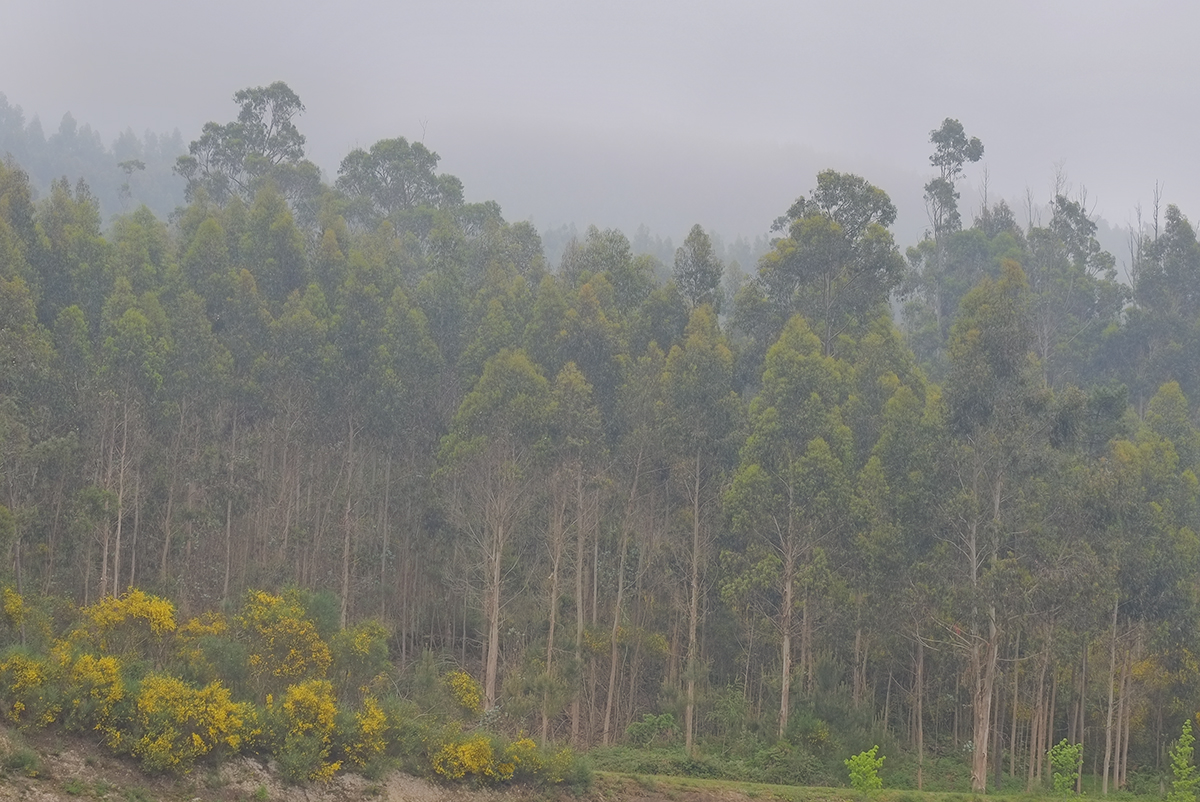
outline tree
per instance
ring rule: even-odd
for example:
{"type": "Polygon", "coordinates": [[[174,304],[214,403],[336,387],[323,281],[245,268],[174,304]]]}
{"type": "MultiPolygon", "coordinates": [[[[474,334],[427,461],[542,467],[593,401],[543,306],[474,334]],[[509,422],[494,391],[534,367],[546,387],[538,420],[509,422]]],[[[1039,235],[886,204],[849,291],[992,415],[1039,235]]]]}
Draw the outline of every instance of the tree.
{"type": "Polygon", "coordinates": [[[1039,409],[1038,384],[1031,375],[1028,285],[1018,264],[1007,263],[1000,281],[986,279],[967,295],[950,337],[950,371],[945,392],[951,438],[947,453],[956,492],[946,494],[944,503],[949,523],[947,541],[954,547],[962,603],[955,606],[955,621],[943,622],[957,648],[967,656],[973,715],[972,789],[980,793],[986,789],[992,721],[992,707],[1006,597],[1002,592],[1014,567],[1005,548],[1013,501],[1020,498],[1023,478],[1048,439],[1039,409]]]}
{"type": "Polygon", "coordinates": [[[809,198],[800,197],[786,215],[776,220],[773,229],[787,229],[788,236],[775,242],[772,250],[761,259],[757,281],[762,295],[785,319],[797,312],[805,315],[820,338],[825,354],[833,354],[838,335],[863,325],[887,300],[902,278],[904,263],[887,228],[895,220],[896,210],[886,193],[860,177],[828,170],[819,173],[816,186],[809,198]]]}
{"type": "Polygon", "coordinates": [[[441,447],[442,472],[447,480],[453,520],[478,550],[483,584],[483,610],[488,629],[485,651],[484,692],[486,707],[493,708],[498,698],[498,679],[503,580],[505,575],[507,551],[532,500],[532,491],[539,476],[535,470],[544,445],[551,393],[549,383],[523,351],[503,349],[485,364],[482,376],[461,403],[441,447]]]}
{"type": "Polygon", "coordinates": [[[806,675],[805,688],[812,688],[814,570],[821,551],[840,527],[848,500],[847,465],[851,452],[852,434],[842,422],[838,406],[845,381],[841,364],[820,352],[820,342],[800,316],[794,316],[767,356],[762,388],[750,408],[750,434],[742,450],[741,461],[724,502],[742,546],[739,572],[728,579],[724,595],[745,598],[756,585],[768,588],[768,608],[780,637],[780,680],[779,735],[786,733],[789,716],[795,610],[801,610],[801,666],[806,675]]]}
{"type": "Polygon", "coordinates": [[[946,233],[956,231],[962,226],[958,207],[959,194],[956,189],[956,182],[962,175],[965,162],[976,163],[982,158],[984,150],[982,142],[976,137],[967,138],[961,123],[957,119],[946,118],[940,127],[930,132],[930,142],[936,148],[929,162],[939,170],[939,175],[925,185],[925,196],[934,230],[935,239],[946,233]]]}
{"type": "Polygon", "coordinates": [[[392,219],[400,230],[407,229],[402,214],[422,207],[439,208],[452,208],[462,205],[462,183],[450,175],[437,175],[435,171],[440,157],[420,142],[409,143],[404,137],[377,141],[369,150],[355,149],[342,160],[338,173],[337,187],[351,197],[350,216],[364,225],[373,226],[383,219],[392,219]]]}
{"type": "Polygon", "coordinates": [[[738,399],[731,389],[733,357],[717,326],[716,316],[711,307],[702,306],[693,311],[683,343],[673,347],[667,359],[664,378],[668,423],[672,435],[676,465],[672,473],[679,476],[686,506],[681,512],[690,530],[681,540],[681,561],[686,569],[687,619],[686,701],[684,729],[686,749],[691,753],[695,731],[696,684],[699,677],[699,628],[701,600],[714,532],[713,519],[720,496],[723,463],[729,436],[735,429],[738,399]]]}
{"type": "Polygon", "coordinates": [[[720,311],[720,287],[723,269],[721,262],[714,254],[711,239],[698,224],[692,227],[683,244],[675,253],[673,276],[683,296],[695,307],[706,303],[712,305],[715,311],[720,311]]]}
{"type": "Polygon", "coordinates": [[[1115,258],[1100,247],[1095,238],[1096,226],[1080,202],[1069,200],[1059,193],[1052,202],[1053,215],[1048,228],[1032,227],[1028,233],[1029,255],[1025,261],[1031,292],[1033,323],[1037,353],[1042,362],[1043,376],[1057,388],[1067,380],[1080,381],[1101,341],[1102,332],[1116,321],[1127,300],[1127,290],[1116,281],[1115,258]]]}
{"type": "Polygon", "coordinates": [[[242,89],[232,98],[240,107],[237,120],[223,125],[215,122],[206,122],[199,139],[189,143],[188,155],[179,157],[175,170],[187,180],[186,196],[190,201],[202,187],[213,201],[223,204],[235,195],[248,202],[266,180],[273,180],[290,200],[312,192],[320,174],[314,164],[304,159],[305,138],[293,122],[305,109],[298,95],[284,82],[278,81],[269,85],[242,89]]]}

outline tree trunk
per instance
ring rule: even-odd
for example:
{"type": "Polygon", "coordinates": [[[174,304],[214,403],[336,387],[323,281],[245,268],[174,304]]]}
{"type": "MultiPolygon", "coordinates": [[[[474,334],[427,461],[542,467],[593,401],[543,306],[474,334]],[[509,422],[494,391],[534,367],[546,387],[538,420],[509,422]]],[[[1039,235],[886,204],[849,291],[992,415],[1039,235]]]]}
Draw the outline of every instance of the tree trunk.
{"type": "Polygon", "coordinates": [[[341,583],[340,628],[345,629],[347,625],[350,590],[350,572],[352,533],[353,528],[352,513],[352,501],[354,488],[353,471],[355,429],[352,416],[348,421],[348,439],[346,461],[346,497],[342,519],[343,541],[341,575],[341,583]]]}
{"type": "Polygon", "coordinates": [[[1102,795],[1107,795],[1109,784],[1109,773],[1112,760],[1113,746],[1114,690],[1116,679],[1117,620],[1119,599],[1115,597],[1113,609],[1110,654],[1110,671],[1108,683],[1108,702],[1105,732],[1105,744],[1102,780],[1102,795]]]}
{"type": "Polygon", "coordinates": [[[626,508],[619,547],[617,596],[615,600],[610,638],[610,667],[602,737],[605,746],[611,743],[611,726],[614,702],[616,695],[619,651],[618,640],[625,586],[625,574],[628,545],[633,524],[633,515],[641,470],[640,452],[635,464],[633,480],[626,508]]]}
{"type": "Polygon", "coordinates": [[[793,598],[795,565],[794,551],[789,545],[785,553],[784,568],[784,583],[780,625],[781,637],[781,693],[779,715],[779,737],[783,737],[787,728],[790,709],[791,657],[792,647],[791,636],[794,602],[793,598]]]}
{"type": "Polygon", "coordinates": [[[573,745],[580,748],[581,700],[583,689],[582,673],[583,669],[584,605],[584,556],[586,543],[585,539],[586,535],[584,523],[584,501],[582,475],[582,464],[576,462],[576,564],[575,601],[576,623],[575,643],[576,687],[571,706],[571,740],[573,745]]]}
{"type": "MultiPolygon", "coordinates": [[[[543,692],[541,716],[541,739],[544,744],[548,741],[549,729],[549,686],[553,679],[553,663],[556,629],[559,588],[560,567],[564,545],[565,496],[560,500],[556,494],[552,499],[550,524],[548,528],[551,556],[551,580],[548,606],[549,622],[545,661],[546,685],[543,692]]],[[[553,487],[557,488],[559,484],[556,480],[553,487]]]]}
{"type": "Polygon", "coordinates": [[[917,647],[915,677],[916,715],[917,769],[917,790],[923,790],[924,735],[923,728],[924,667],[924,650],[923,641],[918,630],[917,637],[917,647]]]}
{"type": "Polygon", "coordinates": [[[700,552],[701,536],[700,532],[701,460],[701,451],[697,449],[695,462],[692,504],[693,521],[689,592],[688,623],[688,643],[686,677],[685,736],[685,748],[688,756],[694,756],[694,724],[696,675],[698,670],[697,635],[699,612],[700,578],[700,552]]]}

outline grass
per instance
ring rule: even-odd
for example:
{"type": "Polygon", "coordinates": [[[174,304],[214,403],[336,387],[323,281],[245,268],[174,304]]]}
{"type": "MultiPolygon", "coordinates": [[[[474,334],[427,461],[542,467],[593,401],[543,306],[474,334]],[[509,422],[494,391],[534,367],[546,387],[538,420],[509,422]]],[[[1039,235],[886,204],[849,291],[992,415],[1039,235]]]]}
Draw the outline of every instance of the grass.
{"type": "MultiPolygon", "coordinates": [[[[1063,798],[1050,792],[989,794],[984,795],[960,791],[918,791],[910,789],[888,789],[866,794],[847,787],[798,786],[723,779],[716,779],[668,775],[629,774],[618,771],[596,769],[594,773],[597,787],[609,798],[620,798],[628,792],[649,792],[669,800],[688,792],[715,796],[732,793],[758,800],[778,800],[788,802],[1063,802],[1063,798]]],[[[1160,799],[1157,795],[1136,796],[1125,790],[1109,797],[1116,800],[1160,799]]],[[[1085,794],[1074,799],[1096,798],[1098,794],[1085,794]]]]}

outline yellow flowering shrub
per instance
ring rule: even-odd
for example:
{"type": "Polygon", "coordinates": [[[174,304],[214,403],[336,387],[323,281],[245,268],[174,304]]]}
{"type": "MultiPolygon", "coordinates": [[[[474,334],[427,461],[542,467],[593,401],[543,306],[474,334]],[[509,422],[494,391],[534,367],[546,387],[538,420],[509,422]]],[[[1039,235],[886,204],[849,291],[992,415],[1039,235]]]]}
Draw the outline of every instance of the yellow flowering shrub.
{"type": "Polygon", "coordinates": [[[178,627],[177,636],[184,640],[195,640],[205,636],[217,636],[226,634],[228,630],[228,623],[225,616],[219,612],[206,612],[189,620],[178,627]]]}
{"type": "Polygon", "coordinates": [[[4,587],[3,592],[2,607],[5,620],[12,629],[19,630],[27,611],[24,600],[20,594],[10,587],[4,587]]]}
{"type": "Polygon", "coordinates": [[[163,638],[176,630],[175,606],[167,600],[133,588],[118,597],[107,596],[80,611],[86,625],[70,635],[72,643],[90,643],[91,647],[103,652],[138,658],[160,659],[161,652],[152,653],[152,649],[160,649],[169,642],[163,638]]]}
{"type": "Polygon", "coordinates": [[[498,756],[490,738],[486,734],[478,733],[469,737],[444,743],[432,760],[433,769],[440,776],[451,780],[471,779],[482,782],[493,783],[511,780],[517,765],[506,754],[498,756]]]}
{"type": "Polygon", "coordinates": [[[254,725],[255,717],[251,704],[232,702],[229,690],[219,682],[214,682],[198,690],[177,678],[161,674],[151,674],[142,681],[136,702],[136,726],[138,737],[131,747],[132,753],[141,760],[144,769],[154,772],[187,772],[197,759],[219,747],[237,753],[255,733],[254,725]]]}
{"type": "Polygon", "coordinates": [[[330,649],[320,636],[298,601],[294,597],[274,595],[261,591],[251,591],[235,622],[246,635],[251,673],[262,685],[274,686],[274,679],[323,678],[331,663],[330,649]]]}
{"type": "Polygon", "coordinates": [[[468,712],[478,715],[483,712],[482,701],[483,697],[482,688],[476,680],[464,671],[456,670],[445,675],[445,682],[458,705],[468,712]]]}
{"type": "Polygon", "coordinates": [[[120,739],[120,733],[110,728],[116,707],[126,697],[126,686],[121,674],[121,662],[117,657],[110,655],[97,656],[89,653],[85,653],[69,663],[64,689],[68,725],[78,728],[92,728],[106,733],[111,742],[120,739]]]}
{"type": "Polygon", "coordinates": [[[7,719],[22,726],[45,726],[54,722],[60,709],[53,701],[50,687],[51,667],[46,661],[15,651],[0,662],[0,699],[3,703],[4,714],[7,719]]]}
{"type": "Polygon", "coordinates": [[[111,630],[132,619],[143,621],[156,636],[175,631],[176,626],[174,605],[170,601],[148,594],[141,590],[131,589],[119,597],[106,597],[94,604],[82,610],[83,614],[101,630],[111,630]]]}
{"type": "Polygon", "coordinates": [[[515,775],[522,778],[533,778],[538,776],[541,770],[540,754],[536,743],[528,737],[520,737],[505,748],[505,761],[513,766],[515,775]]]}
{"type": "Polygon", "coordinates": [[[327,781],[340,769],[341,761],[328,761],[337,714],[332,684],[326,680],[314,679],[291,685],[287,688],[280,706],[285,731],[282,748],[277,756],[284,776],[293,781],[305,779],[327,781]]]}
{"type": "Polygon", "coordinates": [[[368,695],[354,717],[354,733],[345,748],[346,755],[350,762],[360,768],[366,766],[368,762],[384,753],[387,745],[386,735],[387,725],[387,717],[375,698],[368,695]]]}

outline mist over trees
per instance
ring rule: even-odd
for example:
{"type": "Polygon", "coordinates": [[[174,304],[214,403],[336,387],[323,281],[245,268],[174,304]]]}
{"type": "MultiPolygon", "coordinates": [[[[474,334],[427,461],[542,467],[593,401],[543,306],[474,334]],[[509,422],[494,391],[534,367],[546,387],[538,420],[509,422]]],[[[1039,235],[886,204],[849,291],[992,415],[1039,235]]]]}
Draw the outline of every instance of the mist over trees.
{"type": "MultiPolygon", "coordinates": [[[[541,236],[530,223],[507,221],[496,202],[471,203],[426,145],[398,136],[349,152],[330,181],[305,157],[300,98],[282,83],[239,91],[237,120],[206,125],[175,164],[188,201],[169,217],[136,193],[137,167],[127,173],[131,202],[107,228],[90,182],[56,181],[34,202],[35,174],[87,177],[90,163],[127,155],[68,125],[48,140],[0,97],[0,128],[26,137],[0,170],[0,578],[21,594],[89,605],[135,587],[171,598],[186,615],[236,606],[250,589],[294,587],[333,599],[341,629],[372,618],[387,628],[391,661],[403,670],[433,653],[475,676],[496,727],[582,748],[674,736],[693,757],[719,752],[765,780],[838,783],[844,757],[883,743],[889,766],[923,786],[930,762],[960,762],[974,789],[1049,781],[1046,751],[1061,738],[1084,745],[1087,770],[1115,789],[1166,768],[1173,734],[1196,711],[1200,586],[1200,434],[1195,407],[1200,387],[1200,243],[1184,212],[1168,204],[1131,237],[1130,285],[1121,281],[1082,198],[1056,192],[1044,223],[1021,225],[1003,200],[966,219],[954,186],[984,151],[953,118],[930,132],[929,236],[911,246],[893,241],[894,203],[865,177],[823,170],[775,223],[770,243],[722,242],[697,224],[681,243],[596,228],[541,236]],[[668,715],[671,726],[638,730],[646,715],[668,715]]],[[[126,143],[148,173],[170,148],[151,136],[126,143]]]]}

